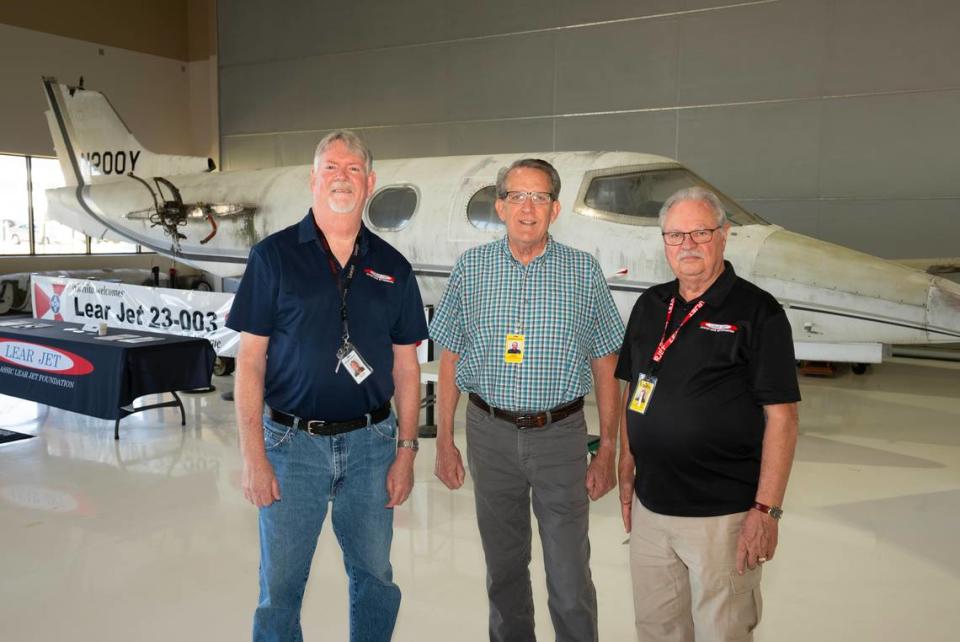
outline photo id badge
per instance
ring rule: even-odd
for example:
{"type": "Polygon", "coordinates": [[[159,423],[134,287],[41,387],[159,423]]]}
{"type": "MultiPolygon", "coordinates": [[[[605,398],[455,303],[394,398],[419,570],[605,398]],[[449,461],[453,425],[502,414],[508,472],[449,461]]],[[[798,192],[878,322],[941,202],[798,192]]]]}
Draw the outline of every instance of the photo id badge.
{"type": "Polygon", "coordinates": [[[504,358],[504,363],[523,363],[525,346],[525,335],[521,334],[507,334],[505,339],[504,358]]]}
{"type": "Polygon", "coordinates": [[[363,358],[354,346],[347,342],[338,352],[338,370],[341,365],[354,380],[358,384],[362,383],[372,372],[372,368],[363,358]]]}
{"type": "Polygon", "coordinates": [[[645,414],[649,405],[657,383],[656,376],[640,373],[636,387],[629,404],[629,409],[640,414],[645,414]]]}

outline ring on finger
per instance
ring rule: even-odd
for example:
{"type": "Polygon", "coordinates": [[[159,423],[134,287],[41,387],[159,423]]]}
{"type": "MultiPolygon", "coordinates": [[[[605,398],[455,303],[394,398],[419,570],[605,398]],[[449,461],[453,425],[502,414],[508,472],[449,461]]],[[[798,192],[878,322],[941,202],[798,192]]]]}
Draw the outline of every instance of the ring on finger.
{"type": "Polygon", "coordinates": [[[767,558],[762,556],[757,558],[759,563],[763,563],[767,562],[767,558]]]}

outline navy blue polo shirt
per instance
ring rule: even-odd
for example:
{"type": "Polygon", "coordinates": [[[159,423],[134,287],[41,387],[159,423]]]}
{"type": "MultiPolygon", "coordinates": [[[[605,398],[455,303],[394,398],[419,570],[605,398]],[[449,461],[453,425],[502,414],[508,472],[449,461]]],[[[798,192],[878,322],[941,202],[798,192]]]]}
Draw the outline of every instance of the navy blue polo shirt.
{"type": "Polygon", "coordinates": [[[631,313],[615,375],[628,383],[633,394],[640,373],[653,374],[659,378],[645,415],[627,409],[628,440],[636,465],[635,491],[640,502],[652,512],[674,516],[701,517],[725,515],[748,510],[754,501],[759,479],[765,422],[763,406],[800,401],[791,330],[785,311],[772,295],[736,275],[733,266],[727,261],[723,272],[701,297],[705,305],[685,324],[657,367],[651,359],[662,337],[670,299],[678,297],[670,323],[674,328],[696,301],[681,302],[677,280],[651,287],[638,298],[631,313]]]}
{"type": "MultiPolygon", "coordinates": [[[[246,269],[226,323],[233,330],[269,337],[264,397],[269,407],[305,418],[337,421],[359,417],[385,404],[393,395],[393,345],[411,345],[427,338],[428,332],[420,293],[409,262],[393,247],[361,225],[355,275],[348,291],[347,303],[350,341],[373,368],[373,373],[358,385],[342,366],[335,374],[337,351],[341,344],[340,293],[310,209],[301,222],[271,235],[252,247],[246,269]]],[[[346,270],[341,270],[340,280],[346,279],[346,270]]]]}

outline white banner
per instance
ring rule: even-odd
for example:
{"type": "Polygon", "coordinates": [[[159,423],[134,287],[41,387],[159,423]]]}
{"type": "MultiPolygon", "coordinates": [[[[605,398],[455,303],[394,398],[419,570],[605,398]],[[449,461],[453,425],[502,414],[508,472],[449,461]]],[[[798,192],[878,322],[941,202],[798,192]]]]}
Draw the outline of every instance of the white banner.
{"type": "Polygon", "coordinates": [[[111,282],[33,275],[31,288],[33,295],[33,314],[36,319],[51,319],[79,323],[106,323],[108,327],[207,338],[219,356],[235,357],[239,342],[239,334],[227,328],[225,322],[234,298],[234,294],[150,287],[111,282]]]}

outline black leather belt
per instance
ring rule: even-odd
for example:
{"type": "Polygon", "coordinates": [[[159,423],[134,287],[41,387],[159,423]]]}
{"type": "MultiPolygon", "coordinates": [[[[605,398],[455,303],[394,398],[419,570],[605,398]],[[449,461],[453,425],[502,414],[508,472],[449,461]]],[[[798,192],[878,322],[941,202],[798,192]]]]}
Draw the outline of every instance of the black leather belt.
{"type": "Polygon", "coordinates": [[[381,407],[357,419],[340,421],[308,420],[274,409],[270,408],[270,419],[282,425],[299,429],[312,435],[325,436],[331,436],[348,432],[381,422],[390,415],[391,407],[389,401],[381,407]]]}
{"type": "Polygon", "coordinates": [[[469,393],[469,400],[480,409],[491,414],[495,417],[512,423],[519,429],[538,428],[563,419],[581,410],[584,405],[583,396],[568,403],[547,411],[538,413],[519,413],[491,407],[480,397],[473,393],[469,393]]]}

